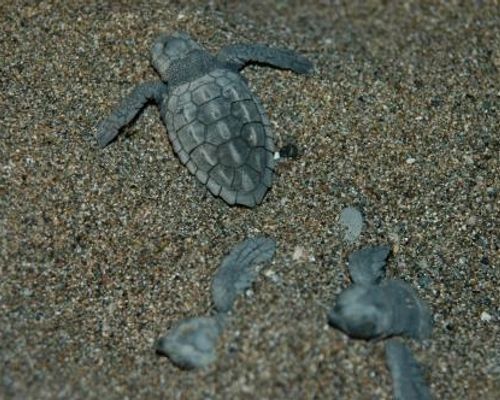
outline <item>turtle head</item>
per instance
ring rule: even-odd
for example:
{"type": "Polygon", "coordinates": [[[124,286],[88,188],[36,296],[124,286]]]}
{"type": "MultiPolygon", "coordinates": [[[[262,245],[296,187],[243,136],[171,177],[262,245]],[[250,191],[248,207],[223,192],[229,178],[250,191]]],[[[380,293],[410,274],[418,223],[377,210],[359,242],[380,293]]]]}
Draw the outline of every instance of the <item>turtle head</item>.
{"type": "Polygon", "coordinates": [[[197,50],[203,51],[203,48],[197,43],[186,33],[181,32],[170,35],[161,35],[154,43],[151,50],[151,57],[152,64],[160,75],[163,81],[167,81],[169,77],[168,71],[173,63],[189,56],[190,53],[197,50]]]}
{"type": "Polygon", "coordinates": [[[339,295],[335,307],[329,312],[328,319],[329,324],[338,329],[355,338],[366,339],[372,339],[382,337],[387,335],[391,315],[390,310],[386,310],[386,306],[381,302],[377,295],[379,290],[374,294],[372,290],[367,286],[353,284],[339,295]]]}

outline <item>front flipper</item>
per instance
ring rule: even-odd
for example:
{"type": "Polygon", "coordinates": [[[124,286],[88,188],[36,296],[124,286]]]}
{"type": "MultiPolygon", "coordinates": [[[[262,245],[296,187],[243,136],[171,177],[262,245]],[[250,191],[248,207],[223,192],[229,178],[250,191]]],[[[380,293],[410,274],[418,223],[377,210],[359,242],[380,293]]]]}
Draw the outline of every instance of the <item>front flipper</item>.
{"type": "Polygon", "coordinates": [[[218,60],[224,63],[228,63],[239,70],[243,68],[249,63],[265,64],[282,69],[288,69],[300,74],[306,74],[312,72],[313,68],[313,64],[306,58],[290,50],[286,49],[272,48],[259,44],[252,45],[244,44],[234,44],[221,49],[217,56],[218,60]]]}
{"type": "Polygon", "coordinates": [[[147,82],[139,85],[134,88],[130,95],[123,99],[119,106],[113,112],[110,116],[100,122],[97,128],[97,140],[100,147],[103,148],[111,142],[119,133],[120,129],[132,121],[134,118],[149,101],[153,101],[160,105],[163,96],[167,90],[167,85],[159,81],[147,82]]]}

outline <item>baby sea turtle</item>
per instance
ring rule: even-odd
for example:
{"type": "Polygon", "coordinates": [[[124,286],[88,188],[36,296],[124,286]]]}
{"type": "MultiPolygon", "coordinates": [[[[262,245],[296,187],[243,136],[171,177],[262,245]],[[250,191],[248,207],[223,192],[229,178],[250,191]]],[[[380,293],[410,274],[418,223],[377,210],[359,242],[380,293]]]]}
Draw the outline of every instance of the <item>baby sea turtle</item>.
{"type": "Polygon", "coordinates": [[[250,207],[260,204],[272,182],[274,171],[274,138],[269,121],[259,100],[250,90],[239,72],[250,63],[263,64],[304,74],[312,71],[313,67],[310,61],[290,50],[270,48],[260,44],[238,44],[225,47],[214,57],[185,33],[176,33],[170,36],[162,35],[154,43],[151,51],[152,64],[161,77],[161,81],[149,82],[138,85],[110,116],[100,123],[97,130],[97,141],[103,148],[117,136],[121,128],[131,122],[143,107],[151,100],[158,105],[175,152],[181,161],[215,196],[219,196],[230,205],[238,204],[250,207]]]}

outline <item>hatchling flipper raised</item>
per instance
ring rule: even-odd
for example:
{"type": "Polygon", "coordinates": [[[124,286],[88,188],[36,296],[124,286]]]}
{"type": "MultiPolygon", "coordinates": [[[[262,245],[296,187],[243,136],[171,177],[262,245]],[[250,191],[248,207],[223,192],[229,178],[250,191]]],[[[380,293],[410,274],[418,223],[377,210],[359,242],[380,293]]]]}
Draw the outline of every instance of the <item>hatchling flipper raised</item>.
{"type": "Polygon", "coordinates": [[[230,205],[236,204],[251,207],[261,203],[266,193],[271,186],[274,173],[274,139],[267,116],[259,100],[250,90],[238,71],[250,63],[265,64],[279,68],[288,69],[298,73],[309,73],[313,65],[305,58],[289,50],[269,48],[263,45],[233,45],[222,49],[217,56],[213,56],[184,33],[176,33],[170,36],[162,35],[154,43],[151,52],[153,65],[161,77],[161,81],[139,85],[108,118],[101,122],[97,131],[97,139],[102,148],[118,135],[120,129],[129,123],[148,101],[154,101],[158,105],[174,150],[181,161],[215,196],[219,196],[230,205]]]}

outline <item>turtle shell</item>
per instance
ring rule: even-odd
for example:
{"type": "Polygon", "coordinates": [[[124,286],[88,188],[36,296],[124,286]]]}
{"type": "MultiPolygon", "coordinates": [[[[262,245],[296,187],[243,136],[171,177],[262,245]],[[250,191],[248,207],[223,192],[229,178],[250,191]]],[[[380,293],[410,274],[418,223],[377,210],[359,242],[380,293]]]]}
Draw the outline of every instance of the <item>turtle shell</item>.
{"type": "Polygon", "coordinates": [[[181,162],[216,196],[220,196],[229,204],[239,204],[252,207],[260,203],[271,184],[274,171],[274,140],[267,117],[260,102],[251,92],[240,75],[229,70],[217,69],[193,81],[174,87],[162,107],[163,115],[173,147],[181,162]]]}

